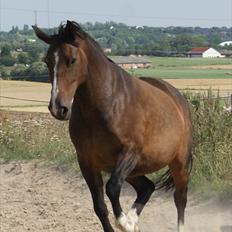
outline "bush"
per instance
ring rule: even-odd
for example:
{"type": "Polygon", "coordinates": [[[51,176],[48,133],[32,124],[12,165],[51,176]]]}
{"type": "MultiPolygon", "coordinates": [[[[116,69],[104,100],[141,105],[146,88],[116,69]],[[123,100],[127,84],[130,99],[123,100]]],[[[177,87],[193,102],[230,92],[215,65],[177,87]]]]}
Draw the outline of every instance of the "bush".
{"type": "Polygon", "coordinates": [[[18,62],[21,64],[27,64],[31,63],[31,61],[29,55],[26,53],[20,53],[17,58],[18,58],[18,62]]]}
{"type": "Polygon", "coordinates": [[[193,131],[194,145],[194,163],[192,175],[192,185],[198,188],[209,185],[213,188],[218,189],[222,187],[222,185],[228,185],[232,190],[232,170],[231,172],[232,162],[232,114],[223,111],[223,106],[226,102],[219,97],[213,97],[210,90],[206,96],[202,95],[188,96],[189,100],[192,104],[193,131]]]}
{"type": "Polygon", "coordinates": [[[12,69],[11,73],[10,73],[12,77],[22,77],[27,75],[27,67],[24,65],[18,65],[16,66],[12,69]]]}
{"type": "Polygon", "coordinates": [[[11,72],[11,76],[16,79],[22,79],[30,81],[43,80],[48,80],[48,73],[46,65],[42,62],[34,62],[33,64],[28,67],[27,67],[24,65],[20,64],[15,67],[14,68],[11,72]]]}
{"type": "Polygon", "coordinates": [[[45,75],[48,73],[46,65],[42,62],[36,62],[32,63],[29,67],[27,71],[29,76],[36,76],[34,77],[38,76],[45,75]]]}
{"type": "Polygon", "coordinates": [[[23,160],[38,159],[56,162],[59,164],[67,164],[70,166],[77,167],[76,156],[75,151],[72,145],[68,135],[68,129],[67,122],[60,122],[53,119],[47,114],[33,114],[33,116],[27,113],[5,113],[0,111],[0,146],[1,148],[0,159],[9,160],[23,160]]]}
{"type": "Polygon", "coordinates": [[[7,80],[10,79],[10,75],[9,71],[5,70],[2,66],[0,69],[0,76],[3,80],[7,80]]]}
{"type": "Polygon", "coordinates": [[[16,60],[13,56],[9,55],[10,56],[1,56],[0,59],[0,65],[9,66],[7,67],[12,66],[16,63],[16,60]]]}

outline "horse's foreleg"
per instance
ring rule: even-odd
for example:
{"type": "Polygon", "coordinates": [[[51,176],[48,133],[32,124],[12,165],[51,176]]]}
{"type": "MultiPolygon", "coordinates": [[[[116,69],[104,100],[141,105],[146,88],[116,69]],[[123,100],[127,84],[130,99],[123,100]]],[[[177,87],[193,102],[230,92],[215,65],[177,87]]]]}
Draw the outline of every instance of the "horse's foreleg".
{"type": "Polygon", "coordinates": [[[145,176],[139,176],[137,177],[129,178],[128,177],[127,182],[131,184],[137,193],[137,197],[131,209],[128,214],[128,217],[131,213],[132,215],[136,212],[137,216],[141,213],[145,205],[148,201],[149,200],[151,195],[154,191],[155,190],[155,186],[154,183],[145,176]]]}
{"type": "Polygon", "coordinates": [[[137,224],[137,220],[132,220],[127,217],[122,210],[119,200],[120,193],[122,185],[125,180],[131,172],[135,167],[138,159],[136,154],[130,149],[126,149],[122,154],[121,153],[113,171],[109,180],[106,185],[106,193],[109,198],[111,202],[114,214],[116,218],[118,224],[121,229],[126,232],[134,232],[139,231],[137,224]]]}
{"type": "Polygon", "coordinates": [[[103,184],[102,177],[100,173],[96,173],[92,171],[91,167],[84,165],[80,163],[80,167],[83,175],[87,183],[91,193],[93,201],[94,210],[101,222],[104,230],[104,232],[114,232],[114,231],[109,221],[108,216],[108,212],[104,199],[103,184]]]}

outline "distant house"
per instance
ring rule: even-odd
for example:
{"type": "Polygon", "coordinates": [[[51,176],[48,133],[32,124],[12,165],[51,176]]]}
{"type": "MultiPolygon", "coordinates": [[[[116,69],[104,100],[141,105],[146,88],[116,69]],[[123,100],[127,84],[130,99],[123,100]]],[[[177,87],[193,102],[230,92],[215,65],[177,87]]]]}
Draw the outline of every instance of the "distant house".
{"type": "Polygon", "coordinates": [[[107,53],[105,54],[110,53],[112,52],[112,49],[110,48],[103,48],[104,53],[107,53]]]}
{"type": "Polygon", "coordinates": [[[125,69],[129,69],[144,68],[148,68],[152,66],[152,62],[147,59],[143,57],[131,56],[114,56],[110,58],[121,67],[125,69]]]}
{"type": "Polygon", "coordinates": [[[29,38],[28,41],[33,43],[36,42],[36,39],[33,39],[29,38]]]}
{"type": "Polygon", "coordinates": [[[23,52],[23,49],[21,48],[16,48],[16,51],[19,52],[23,52]]]}
{"type": "Polygon", "coordinates": [[[213,48],[203,47],[197,47],[193,48],[187,53],[188,57],[192,58],[193,57],[211,58],[218,58],[225,57],[222,54],[213,48]]]}

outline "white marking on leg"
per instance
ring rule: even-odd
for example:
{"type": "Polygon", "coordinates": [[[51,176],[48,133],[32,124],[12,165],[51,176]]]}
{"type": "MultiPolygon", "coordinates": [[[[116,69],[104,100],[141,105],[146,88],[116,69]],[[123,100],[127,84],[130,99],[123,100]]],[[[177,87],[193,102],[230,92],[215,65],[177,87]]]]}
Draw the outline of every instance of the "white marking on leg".
{"type": "Polygon", "coordinates": [[[138,225],[138,216],[136,210],[137,209],[131,209],[126,216],[123,212],[122,212],[120,216],[117,221],[119,226],[122,231],[127,232],[138,232],[140,231],[138,225]]]}
{"type": "Polygon", "coordinates": [[[127,218],[127,217],[123,211],[119,217],[118,217],[117,221],[119,226],[123,227],[123,229],[126,224],[128,219],[127,218]]]}
{"type": "Polygon", "coordinates": [[[131,223],[137,224],[138,222],[138,217],[137,210],[134,208],[130,209],[130,210],[127,215],[128,219],[132,222],[131,223]]]}
{"type": "Polygon", "coordinates": [[[178,226],[178,232],[184,232],[184,224],[180,222],[178,226]]]}

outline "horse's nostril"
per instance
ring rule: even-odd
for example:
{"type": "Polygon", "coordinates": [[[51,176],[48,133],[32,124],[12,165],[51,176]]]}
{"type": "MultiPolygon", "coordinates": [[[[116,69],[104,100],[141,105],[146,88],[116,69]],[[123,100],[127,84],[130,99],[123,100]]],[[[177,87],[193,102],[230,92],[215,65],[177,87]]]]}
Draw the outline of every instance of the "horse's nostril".
{"type": "Polygon", "coordinates": [[[66,118],[64,117],[66,116],[68,112],[68,108],[64,106],[61,106],[60,109],[60,114],[62,118],[66,118]]]}

